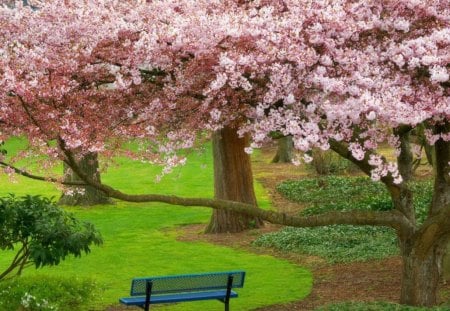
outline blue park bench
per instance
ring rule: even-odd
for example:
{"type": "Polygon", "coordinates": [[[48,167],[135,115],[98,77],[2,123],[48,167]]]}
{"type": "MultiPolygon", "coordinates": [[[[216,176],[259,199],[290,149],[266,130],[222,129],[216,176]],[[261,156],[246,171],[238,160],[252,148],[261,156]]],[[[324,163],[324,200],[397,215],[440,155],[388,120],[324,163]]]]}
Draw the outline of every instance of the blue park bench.
{"type": "Polygon", "coordinates": [[[245,275],[245,271],[232,271],[228,272],[221,272],[164,276],[133,278],[131,285],[131,297],[120,298],[119,301],[123,304],[131,306],[138,306],[148,311],[151,304],[164,303],[171,303],[188,301],[211,300],[219,300],[225,304],[225,311],[229,311],[229,302],[230,298],[235,298],[239,295],[231,288],[242,288],[244,283],[245,275]]]}

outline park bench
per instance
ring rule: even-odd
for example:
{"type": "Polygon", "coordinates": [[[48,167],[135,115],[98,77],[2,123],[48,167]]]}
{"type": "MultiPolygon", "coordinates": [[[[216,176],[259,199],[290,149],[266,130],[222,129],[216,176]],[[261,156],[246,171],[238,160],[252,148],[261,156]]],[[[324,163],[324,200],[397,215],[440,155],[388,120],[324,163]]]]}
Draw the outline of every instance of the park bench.
{"type": "Polygon", "coordinates": [[[242,288],[244,283],[245,271],[230,271],[228,272],[220,272],[196,274],[189,274],[166,276],[144,277],[132,279],[131,288],[131,297],[120,298],[119,301],[123,304],[131,306],[138,306],[148,311],[151,304],[206,300],[219,300],[225,304],[225,311],[229,311],[229,302],[230,298],[235,298],[239,295],[231,288],[242,288]]]}

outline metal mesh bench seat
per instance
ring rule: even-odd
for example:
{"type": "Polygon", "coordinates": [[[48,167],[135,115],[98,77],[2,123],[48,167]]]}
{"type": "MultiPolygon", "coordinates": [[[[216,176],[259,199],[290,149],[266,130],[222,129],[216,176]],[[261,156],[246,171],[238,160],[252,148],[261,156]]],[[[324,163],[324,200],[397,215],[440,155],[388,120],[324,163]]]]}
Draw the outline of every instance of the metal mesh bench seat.
{"type": "Polygon", "coordinates": [[[119,301],[126,305],[130,305],[139,306],[148,311],[151,304],[162,303],[171,303],[189,301],[194,301],[215,299],[219,300],[225,304],[225,310],[229,311],[229,299],[239,296],[232,288],[242,288],[244,283],[245,275],[245,271],[231,271],[229,272],[222,272],[195,274],[190,274],[167,276],[163,276],[136,278],[132,279],[130,297],[120,298],[119,301]]]}

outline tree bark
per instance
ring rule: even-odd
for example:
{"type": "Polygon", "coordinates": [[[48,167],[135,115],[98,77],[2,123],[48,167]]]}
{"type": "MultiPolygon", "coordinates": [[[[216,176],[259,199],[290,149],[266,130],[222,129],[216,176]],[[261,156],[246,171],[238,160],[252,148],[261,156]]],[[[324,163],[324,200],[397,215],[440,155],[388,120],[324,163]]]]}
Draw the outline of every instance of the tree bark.
{"type": "Polygon", "coordinates": [[[438,251],[431,253],[428,257],[422,258],[413,254],[414,253],[402,255],[403,262],[402,285],[400,303],[403,304],[417,306],[424,306],[428,307],[436,305],[438,300],[437,293],[440,277],[440,271],[438,262],[442,261],[442,256],[439,256],[438,251]]]}
{"type": "MultiPolygon", "coordinates": [[[[402,286],[400,303],[409,305],[430,307],[438,304],[438,286],[443,274],[443,259],[447,250],[448,240],[448,217],[450,205],[450,180],[449,176],[450,148],[450,143],[439,139],[434,146],[434,159],[436,159],[434,167],[434,181],[433,199],[429,209],[428,219],[418,229],[415,223],[416,230],[409,237],[399,236],[400,241],[403,264],[402,286]]],[[[409,170],[407,163],[413,160],[401,155],[398,159],[400,172],[404,175],[408,175],[404,170],[409,170]]],[[[435,133],[446,133],[450,131],[449,124],[446,123],[435,127],[435,133]]],[[[413,210],[413,204],[410,199],[402,202],[409,202],[404,206],[408,210],[413,210]]],[[[406,148],[402,147],[408,143],[401,140],[405,137],[400,136],[402,153],[406,148]]]]}
{"type": "MultiPolygon", "coordinates": [[[[58,202],[60,204],[74,206],[89,206],[99,204],[108,204],[113,201],[101,191],[89,185],[84,186],[70,187],[71,193],[63,192],[58,202]]],[[[101,182],[100,178],[100,174],[98,171],[99,165],[97,153],[89,153],[77,161],[80,168],[81,169],[94,180],[101,182]]],[[[68,165],[64,163],[64,182],[82,182],[82,179],[70,169],[68,165]]]]}
{"type": "Polygon", "coordinates": [[[274,163],[290,163],[292,162],[293,154],[293,143],[292,136],[283,136],[277,140],[278,147],[277,148],[277,152],[275,156],[272,160],[271,162],[274,163]]]}
{"type": "MultiPolygon", "coordinates": [[[[435,161],[433,166],[434,174],[434,190],[432,204],[429,213],[430,216],[436,214],[443,208],[450,207],[450,159],[450,143],[440,139],[435,142],[433,158],[435,161]]],[[[445,123],[444,125],[436,126],[435,132],[438,134],[441,133],[446,133],[450,132],[450,123],[445,123]]]]}
{"type": "MultiPolygon", "coordinates": [[[[213,135],[214,182],[214,194],[216,199],[230,200],[249,204],[257,206],[257,203],[253,185],[253,176],[251,166],[250,156],[243,150],[248,144],[248,137],[239,138],[235,129],[230,127],[225,127],[224,129],[216,131],[213,135]]],[[[205,231],[209,233],[240,232],[252,228],[256,228],[262,226],[263,222],[258,218],[231,211],[219,210],[214,210],[210,222],[205,231]]]]}

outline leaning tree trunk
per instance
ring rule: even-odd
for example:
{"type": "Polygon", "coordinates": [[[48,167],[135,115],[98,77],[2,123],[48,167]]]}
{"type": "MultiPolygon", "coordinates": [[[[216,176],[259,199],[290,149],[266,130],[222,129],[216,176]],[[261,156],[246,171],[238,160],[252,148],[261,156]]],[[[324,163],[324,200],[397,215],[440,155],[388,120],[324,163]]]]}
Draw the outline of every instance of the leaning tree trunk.
{"type": "MultiPolygon", "coordinates": [[[[104,193],[91,186],[79,186],[75,187],[71,187],[61,195],[58,203],[63,205],[80,206],[87,206],[99,204],[107,204],[113,202],[104,193]]],[[[100,182],[100,175],[98,170],[99,166],[97,153],[89,153],[82,157],[78,162],[80,168],[94,180],[100,182]]],[[[69,182],[75,182],[82,181],[64,162],[64,181],[69,182]]]]}
{"type": "Polygon", "coordinates": [[[271,162],[274,163],[291,163],[293,158],[293,143],[292,136],[283,136],[277,140],[278,147],[277,148],[277,152],[275,156],[272,160],[271,162]]]}
{"type": "MultiPolygon", "coordinates": [[[[244,150],[248,142],[248,137],[240,138],[235,129],[226,126],[224,129],[216,131],[213,135],[214,182],[214,192],[215,198],[230,200],[256,205],[257,204],[253,186],[253,176],[251,166],[250,156],[244,150]]],[[[229,211],[221,210],[214,210],[210,222],[205,231],[209,233],[240,232],[250,228],[256,228],[263,225],[262,221],[256,218],[229,211]]]]}

